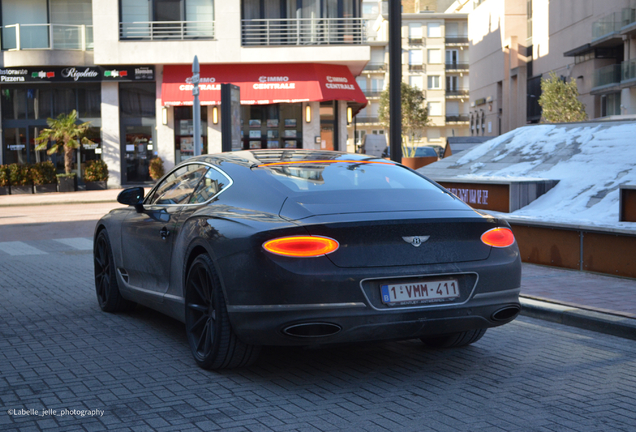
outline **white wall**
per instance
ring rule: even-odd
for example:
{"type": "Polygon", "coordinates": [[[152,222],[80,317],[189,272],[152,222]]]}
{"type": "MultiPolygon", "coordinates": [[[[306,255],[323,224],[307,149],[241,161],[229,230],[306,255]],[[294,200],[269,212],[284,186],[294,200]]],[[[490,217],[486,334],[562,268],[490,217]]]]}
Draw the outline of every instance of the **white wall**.
{"type": "Polygon", "coordinates": [[[121,145],[119,111],[119,84],[115,82],[102,82],[101,87],[102,148],[102,159],[108,166],[109,176],[108,183],[108,187],[114,188],[121,187],[121,145]]]}

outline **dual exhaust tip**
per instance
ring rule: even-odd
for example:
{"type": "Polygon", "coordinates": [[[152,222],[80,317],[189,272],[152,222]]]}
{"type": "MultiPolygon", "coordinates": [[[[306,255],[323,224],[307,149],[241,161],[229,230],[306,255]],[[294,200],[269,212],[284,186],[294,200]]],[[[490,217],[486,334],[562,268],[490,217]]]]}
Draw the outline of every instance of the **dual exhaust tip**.
{"type": "MultiPolygon", "coordinates": [[[[342,326],[330,323],[318,322],[316,323],[305,323],[289,326],[283,329],[283,333],[289,336],[307,338],[317,338],[331,336],[338,333],[342,330],[342,326]]],[[[500,322],[509,321],[515,318],[520,312],[520,306],[515,305],[513,306],[507,306],[498,310],[491,315],[491,319],[496,322],[500,322]]]]}

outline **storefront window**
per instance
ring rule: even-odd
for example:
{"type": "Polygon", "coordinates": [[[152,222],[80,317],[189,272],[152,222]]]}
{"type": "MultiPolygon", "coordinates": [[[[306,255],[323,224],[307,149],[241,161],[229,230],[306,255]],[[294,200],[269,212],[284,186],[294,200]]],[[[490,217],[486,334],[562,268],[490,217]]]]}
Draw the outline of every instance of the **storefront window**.
{"type": "Polygon", "coordinates": [[[156,123],[155,114],[156,90],[155,83],[121,83],[119,87],[120,107],[120,119],[122,130],[122,182],[129,184],[139,184],[148,183],[152,181],[149,175],[149,162],[156,155],[155,140],[155,127],[156,123]]]}
{"type": "MultiPolygon", "coordinates": [[[[55,164],[59,172],[64,172],[63,153],[47,155],[45,150],[35,151],[36,144],[35,140],[42,130],[47,127],[47,119],[62,114],[68,114],[73,110],[79,111],[79,122],[91,121],[92,136],[100,137],[101,115],[100,109],[101,97],[100,84],[81,84],[77,85],[61,84],[33,84],[35,85],[6,86],[0,92],[2,103],[3,159],[4,163],[32,163],[50,160],[55,164]]],[[[82,163],[100,157],[98,148],[82,149],[80,150],[82,163]]],[[[73,171],[77,169],[76,152],[74,152],[73,171]]]]}
{"type": "Polygon", "coordinates": [[[243,105],[241,114],[243,145],[243,149],[288,148],[302,148],[302,104],[279,104],[275,105],[243,105]]]}
{"type": "MultiPolygon", "coordinates": [[[[175,162],[179,163],[194,156],[193,111],[192,107],[174,107],[175,127],[175,162]]],[[[201,135],[202,149],[201,154],[207,154],[207,106],[201,107],[201,135]]]]}

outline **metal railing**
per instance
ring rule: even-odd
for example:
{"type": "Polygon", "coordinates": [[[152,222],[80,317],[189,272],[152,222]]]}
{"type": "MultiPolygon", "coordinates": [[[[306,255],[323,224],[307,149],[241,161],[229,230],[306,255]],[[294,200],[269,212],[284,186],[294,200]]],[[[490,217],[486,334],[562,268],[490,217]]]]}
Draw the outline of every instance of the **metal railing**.
{"type": "Polygon", "coordinates": [[[636,59],[626,61],[622,62],[621,67],[621,81],[625,81],[632,80],[636,79],[636,59]]]}
{"type": "Polygon", "coordinates": [[[411,71],[417,71],[424,72],[425,70],[425,66],[422,64],[409,64],[408,66],[408,70],[411,71]]]}
{"type": "Polygon", "coordinates": [[[619,31],[621,26],[621,12],[614,12],[614,13],[607,15],[596,21],[592,23],[592,39],[593,41],[619,31]]]}
{"type": "Polygon", "coordinates": [[[17,23],[1,27],[2,31],[2,50],[33,50],[37,49],[42,50],[93,50],[93,25],[41,24],[21,24],[17,23]]]}
{"type": "Polygon", "coordinates": [[[446,92],[446,96],[468,96],[469,94],[469,90],[467,89],[446,89],[445,94],[446,92]]]}
{"type": "Polygon", "coordinates": [[[149,21],[145,22],[120,22],[120,40],[176,40],[199,39],[213,39],[215,30],[214,21],[149,21]]]}
{"type": "Polygon", "coordinates": [[[416,38],[408,37],[409,44],[414,45],[419,45],[423,44],[423,39],[422,37],[416,38]]]}
{"type": "Polygon", "coordinates": [[[363,90],[364,95],[368,98],[377,98],[381,96],[382,92],[381,90],[363,90]]]}
{"type": "Polygon", "coordinates": [[[386,69],[386,63],[367,63],[363,70],[366,71],[385,71],[386,69]]]}
{"type": "Polygon", "coordinates": [[[379,117],[375,116],[357,116],[353,118],[355,118],[358,124],[363,123],[379,123],[379,117]]]}
{"type": "Polygon", "coordinates": [[[448,44],[468,44],[469,42],[468,35],[453,35],[449,36],[445,36],[445,43],[448,44]]]}
{"type": "Polygon", "coordinates": [[[453,115],[446,115],[445,118],[447,123],[456,122],[469,122],[470,118],[468,114],[457,114],[453,115]]]}
{"type": "Polygon", "coordinates": [[[365,21],[361,18],[300,18],[296,19],[254,19],[242,20],[242,46],[319,45],[330,45],[334,44],[345,45],[360,45],[366,43],[365,30],[365,21]]]}
{"type": "Polygon", "coordinates": [[[456,62],[452,63],[446,63],[444,68],[448,71],[449,70],[465,70],[469,69],[469,63],[463,62],[456,62]]]}
{"type": "Polygon", "coordinates": [[[595,70],[593,80],[593,88],[600,87],[608,85],[620,83],[621,79],[621,64],[614,64],[612,65],[606,66],[595,70]]]}

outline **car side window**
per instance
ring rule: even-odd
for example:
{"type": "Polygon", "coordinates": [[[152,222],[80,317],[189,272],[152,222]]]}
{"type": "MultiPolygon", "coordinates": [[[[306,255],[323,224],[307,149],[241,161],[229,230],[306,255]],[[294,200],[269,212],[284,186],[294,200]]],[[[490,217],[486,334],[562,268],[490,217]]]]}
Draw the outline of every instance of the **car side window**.
{"type": "Polygon", "coordinates": [[[196,191],[195,191],[190,199],[189,203],[193,204],[206,202],[222,190],[229,185],[229,180],[225,175],[214,169],[210,169],[205,175],[203,179],[200,183],[196,191]]]}
{"type": "Polygon", "coordinates": [[[180,204],[186,204],[192,193],[195,189],[206,172],[209,168],[207,166],[199,164],[191,164],[182,167],[176,170],[164,179],[158,187],[150,200],[149,204],[159,205],[180,204]]]}

